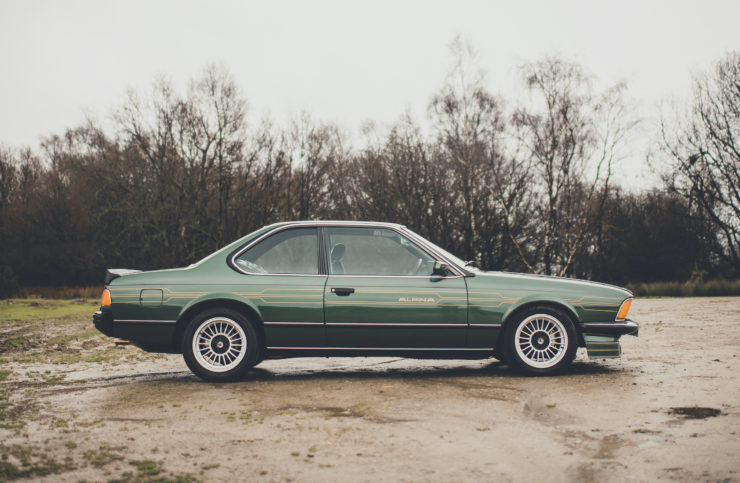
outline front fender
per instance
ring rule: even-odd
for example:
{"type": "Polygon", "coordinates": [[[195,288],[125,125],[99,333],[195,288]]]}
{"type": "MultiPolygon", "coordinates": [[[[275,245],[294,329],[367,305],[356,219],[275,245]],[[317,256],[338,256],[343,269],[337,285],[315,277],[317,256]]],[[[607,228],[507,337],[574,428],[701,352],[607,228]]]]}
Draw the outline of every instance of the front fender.
{"type": "Polygon", "coordinates": [[[506,323],[511,315],[520,309],[530,305],[543,304],[547,304],[560,306],[565,309],[573,318],[576,325],[580,320],[580,314],[573,305],[563,298],[551,293],[543,293],[539,294],[531,294],[521,298],[514,303],[510,305],[504,314],[502,320],[506,323]]]}

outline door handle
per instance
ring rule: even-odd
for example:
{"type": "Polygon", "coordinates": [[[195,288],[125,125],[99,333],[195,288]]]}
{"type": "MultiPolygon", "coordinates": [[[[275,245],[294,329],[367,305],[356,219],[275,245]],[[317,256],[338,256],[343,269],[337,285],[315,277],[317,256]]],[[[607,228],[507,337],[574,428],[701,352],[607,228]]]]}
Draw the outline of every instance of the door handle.
{"type": "Polygon", "coordinates": [[[348,296],[356,291],[355,290],[354,288],[331,288],[331,292],[339,296],[348,296]]]}

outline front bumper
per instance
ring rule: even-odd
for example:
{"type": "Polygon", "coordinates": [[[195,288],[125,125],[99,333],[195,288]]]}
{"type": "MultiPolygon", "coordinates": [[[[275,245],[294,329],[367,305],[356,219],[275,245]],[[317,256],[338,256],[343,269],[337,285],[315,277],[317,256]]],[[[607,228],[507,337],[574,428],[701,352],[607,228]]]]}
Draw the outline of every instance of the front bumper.
{"type": "Polygon", "coordinates": [[[94,313],[93,318],[93,323],[97,330],[108,336],[114,336],[113,325],[113,317],[111,311],[103,311],[99,310],[94,313]]]}
{"type": "Polygon", "coordinates": [[[618,339],[623,335],[629,335],[638,336],[639,330],[639,326],[637,322],[630,320],[625,320],[620,322],[589,322],[580,324],[582,334],[589,358],[618,358],[621,354],[621,346],[618,339]]]}
{"type": "Polygon", "coordinates": [[[623,335],[629,335],[638,336],[639,330],[639,325],[637,322],[630,320],[625,320],[620,322],[588,322],[580,324],[582,333],[592,335],[619,337],[623,335]]]}

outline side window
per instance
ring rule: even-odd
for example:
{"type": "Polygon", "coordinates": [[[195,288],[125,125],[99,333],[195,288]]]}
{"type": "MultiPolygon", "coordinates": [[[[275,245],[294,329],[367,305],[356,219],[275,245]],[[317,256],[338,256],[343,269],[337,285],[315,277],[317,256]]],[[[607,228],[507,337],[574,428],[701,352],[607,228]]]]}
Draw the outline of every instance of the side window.
{"type": "Polygon", "coordinates": [[[359,228],[325,228],[326,249],[330,274],[393,276],[427,276],[432,274],[434,259],[419,247],[397,232],[387,229],[359,228]]]}
{"type": "Polygon", "coordinates": [[[239,256],[235,261],[240,268],[248,272],[255,273],[284,274],[318,274],[318,237],[316,228],[296,228],[281,231],[263,240],[239,256]]]}

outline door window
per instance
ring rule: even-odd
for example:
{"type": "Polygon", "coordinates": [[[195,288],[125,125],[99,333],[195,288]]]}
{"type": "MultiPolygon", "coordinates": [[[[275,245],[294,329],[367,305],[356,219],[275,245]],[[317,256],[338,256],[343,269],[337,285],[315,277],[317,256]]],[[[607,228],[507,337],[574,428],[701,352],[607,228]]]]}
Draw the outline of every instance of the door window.
{"type": "Polygon", "coordinates": [[[326,252],[328,256],[329,273],[336,275],[412,276],[431,276],[435,260],[428,254],[401,234],[389,229],[363,228],[337,228],[325,228],[326,252]]]}
{"type": "Polygon", "coordinates": [[[239,256],[234,262],[243,270],[252,273],[287,274],[306,274],[311,275],[318,274],[318,237],[316,228],[296,228],[281,231],[263,240],[239,256]]]}

